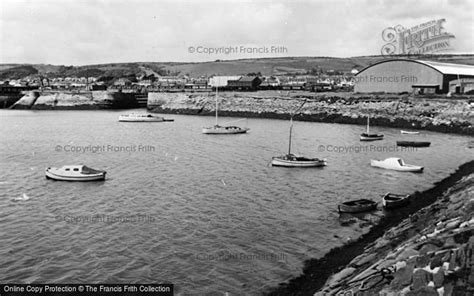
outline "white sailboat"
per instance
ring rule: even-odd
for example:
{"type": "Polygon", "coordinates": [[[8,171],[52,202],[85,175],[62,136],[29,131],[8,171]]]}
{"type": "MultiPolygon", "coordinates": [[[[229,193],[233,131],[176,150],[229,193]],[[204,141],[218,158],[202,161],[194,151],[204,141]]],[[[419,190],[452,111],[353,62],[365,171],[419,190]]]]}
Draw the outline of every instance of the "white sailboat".
{"type": "Polygon", "coordinates": [[[245,133],[250,129],[248,128],[243,128],[236,126],[227,126],[219,125],[218,122],[218,89],[216,86],[215,105],[216,103],[215,110],[215,125],[210,127],[205,127],[202,129],[202,133],[207,134],[240,134],[245,133]]]}
{"type": "MultiPolygon", "coordinates": [[[[272,157],[272,161],[271,162],[272,166],[295,167],[318,167],[327,165],[326,160],[317,158],[310,158],[302,156],[297,156],[291,153],[291,146],[292,142],[291,141],[292,137],[293,121],[292,119],[294,115],[292,115],[290,119],[289,143],[288,152],[286,155],[272,157]]],[[[303,103],[300,108],[305,104],[303,103]]]]}
{"type": "Polygon", "coordinates": [[[141,114],[131,113],[133,114],[120,115],[119,118],[119,122],[156,122],[175,121],[172,119],[166,119],[157,115],[151,114],[145,113],[147,114],[141,114]]]}
{"type": "Polygon", "coordinates": [[[361,134],[360,137],[360,141],[370,141],[381,140],[385,137],[384,136],[383,134],[371,134],[370,131],[370,119],[368,115],[367,120],[367,127],[366,132],[361,134]]]}

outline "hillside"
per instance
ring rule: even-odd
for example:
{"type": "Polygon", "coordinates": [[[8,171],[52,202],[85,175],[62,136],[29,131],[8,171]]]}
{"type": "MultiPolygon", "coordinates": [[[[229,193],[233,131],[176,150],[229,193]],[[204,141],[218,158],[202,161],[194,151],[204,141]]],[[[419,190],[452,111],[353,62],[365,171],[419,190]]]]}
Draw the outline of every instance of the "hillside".
{"type": "MultiPolygon", "coordinates": [[[[47,65],[43,64],[4,64],[0,65],[0,79],[18,79],[33,74],[37,70],[38,74],[48,77],[97,77],[101,76],[120,77],[126,77],[132,75],[155,73],[162,75],[187,75],[194,77],[217,75],[244,75],[250,73],[260,73],[264,75],[280,75],[303,74],[332,70],[340,72],[349,72],[354,68],[360,70],[372,64],[388,58],[383,56],[363,56],[347,58],[319,57],[300,57],[266,58],[231,60],[218,60],[209,62],[193,63],[147,62],[104,64],[81,66],[47,65]]],[[[436,61],[474,65],[474,55],[426,55],[424,56],[410,56],[409,59],[422,59],[436,61]]]]}

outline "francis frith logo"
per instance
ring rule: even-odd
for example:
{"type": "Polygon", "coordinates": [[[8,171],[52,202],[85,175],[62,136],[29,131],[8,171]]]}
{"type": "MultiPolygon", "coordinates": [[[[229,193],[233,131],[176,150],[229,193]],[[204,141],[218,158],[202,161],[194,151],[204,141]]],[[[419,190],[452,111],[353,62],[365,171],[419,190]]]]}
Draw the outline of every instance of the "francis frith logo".
{"type": "Polygon", "coordinates": [[[381,54],[385,56],[411,54],[428,54],[451,49],[450,39],[455,38],[454,34],[444,32],[443,22],[444,23],[446,19],[441,19],[437,20],[433,20],[407,29],[400,25],[389,27],[383,30],[382,35],[383,41],[388,42],[381,48],[381,54]]]}

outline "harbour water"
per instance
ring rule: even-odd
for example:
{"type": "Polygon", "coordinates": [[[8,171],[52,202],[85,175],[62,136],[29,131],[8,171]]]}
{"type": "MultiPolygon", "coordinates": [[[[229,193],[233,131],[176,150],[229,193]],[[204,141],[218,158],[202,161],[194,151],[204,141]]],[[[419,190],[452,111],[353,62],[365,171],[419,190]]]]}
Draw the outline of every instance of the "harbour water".
{"type": "Polygon", "coordinates": [[[357,215],[357,222],[343,227],[336,209],[339,202],[355,198],[367,198],[377,200],[386,192],[410,193],[425,190],[454,171],[459,165],[473,159],[473,154],[467,145],[471,137],[424,132],[419,135],[401,135],[399,129],[372,127],[373,131],[385,134],[385,140],[369,143],[359,142],[359,134],[366,128],[362,126],[298,122],[294,124],[293,151],[307,156],[327,158],[328,167],[312,169],[293,169],[269,167],[270,158],[287,152],[289,121],[254,119],[237,123],[252,128],[248,134],[228,136],[203,135],[200,128],[213,124],[213,117],[166,115],[176,122],[156,123],[118,123],[118,116],[129,111],[20,111],[0,110],[0,271],[0,282],[37,283],[174,283],[177,295],[257,295],[267,288],[300,274],[304,259],[321,256],[330,249],[362,234],[385,213],[380,209],[367,215],[357,215]],[[44,177],[44,168],[67,164],[83,164],[108,171],[106,182],[75,183],[50,181],[44,177]],[[370,167],[370,159],[382,159],[400,155],[407,163],[425,166],[423,174],[394,172],[370,167]],[[431,141],[431,148],[405,149],[395,147],[395,140],[411,139],[431,141]],[[25,200],[15,201],[24,194],[25,200]]]}

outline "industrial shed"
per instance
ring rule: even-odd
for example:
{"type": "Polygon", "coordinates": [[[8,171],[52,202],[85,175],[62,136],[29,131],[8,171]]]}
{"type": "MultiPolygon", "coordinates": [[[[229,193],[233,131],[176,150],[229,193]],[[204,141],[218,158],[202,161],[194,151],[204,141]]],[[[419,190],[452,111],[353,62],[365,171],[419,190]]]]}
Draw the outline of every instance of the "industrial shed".
{"type": "Polygon", "coordinates": [[[354,91],[364,93],[376,92],[397,93],[405,92],[430,93],[445,93],[449,92],[450,81],[466,78],[474,78],[474,66],[468,65],[416,60],[397,59],[384,61],[374,64],[360,71],[355,77],[355,82],[354,91]]]}

